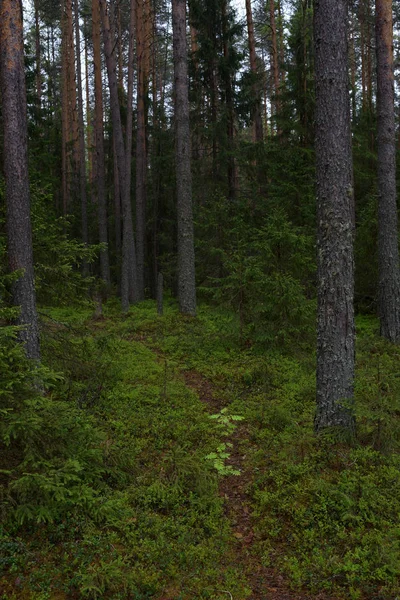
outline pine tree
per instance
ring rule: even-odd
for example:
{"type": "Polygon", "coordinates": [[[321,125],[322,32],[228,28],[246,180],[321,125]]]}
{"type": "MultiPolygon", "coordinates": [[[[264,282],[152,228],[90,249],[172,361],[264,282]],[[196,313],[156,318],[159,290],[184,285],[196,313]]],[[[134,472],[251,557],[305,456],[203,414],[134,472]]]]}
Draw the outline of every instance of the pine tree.
{"type": "Polygon", "coordinates": [[[20,312],[17,323],[23,327],[20,332],[20,339],[24,343],[26,354],[30,359],[40,359],[38,322],[35,297],[30,206],[27,136],[27,111],[25,83],[22,8],[21,0],[0,0],[0,60],[2,103],[4,138],[4,170],[6,185],[7,229],[7,244],[10,272],[21,271],[13,286],[13,300],[15,305],[20,306],[20,312]]]}
{"type": "Polygon", "coordinates": [[[316,90],[316,150],[318,281],[317,368],[317,412],[315,422],[316,430],[339,426],[352,431],[354,423],[350,408],[344,403],[352,402],[353,394],[355,351],[354,312],[353,304],[354,288],[353,238],[354,211],[352,169],[350,113],[347,48],[347,0],[315,0],[315,68],[316,90]]]}

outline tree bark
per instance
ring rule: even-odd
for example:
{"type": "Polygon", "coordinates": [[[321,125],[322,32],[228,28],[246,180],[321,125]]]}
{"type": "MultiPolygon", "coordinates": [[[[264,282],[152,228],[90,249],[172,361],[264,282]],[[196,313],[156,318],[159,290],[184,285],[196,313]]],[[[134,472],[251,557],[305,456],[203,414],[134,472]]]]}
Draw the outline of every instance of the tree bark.
{"type": "Polygon", "coordinates": [[[75,53],[74,40],[72,0],[63,0],[61,17],[62,21],[62,80],[63,84],[62,91],[63,129],[63,140],[62,140],[64,156],[63,185],[63,198],[64,214],[67,214],[71,206],[71,201],[78,196],[79,170],[79,145],[76,88],[75,53]]]}
{"type": "MultiPolygon", "coordinates": [[[[83,109],[81,54],[80,34],[79,13],[78,0],[74,0],[75,26],[77,77],[77,83],[78,101],[77,105],[78,121],[79,157],[79,189],[81,209],[81,233],[83,244],[88,245],[88,227],[87,204],[87,197],[86,160],[85,137],[85,131],[83,109]]],[[[87,262],[83,261],[83,274],[87,276],[89,270],[87,262]]]]}
{"type": "Polygon", "coordinates": [[[186,0],[172,0],[173,42],[175,95],[175,124],[176,146],[177,209],[178,229],[178,292],[180,311],[185,314],[195,316],[196,312],[195,265],[192,203],[191,151],[190,140],[188,85],[187,47],[186,34],[186,0]]]}
{"type": "MultiPolygon", "coordinates": [[[[125,192],[127,196],[124,203],[131,205],[131,185],[132,153],[132,138],[133,116],[133,79],[134,57],[134,44],[135,22],[135,0],[131,0],[131,10],[130,19],[129,40],[128,63],[128,76],[127,99],[126,128],[126,185],[125,192]]],[[[137,273],[135,281],[131,279],[129,293],[130,302],[135,302],[140,299],[140,295],[137,280],[137,273]]],[[[134,244],[130,246],[131,254],[130,260],[136,265],[136,249],[134,244]]]]}
{"type": "MultiPolygon", "coordinates": [[[[253,85],[253,95],[254,93],[252,114],[253,126],[253,138],[256,143],[259,143],[263,141],[263,129],[261,113],[261,97],[259,84],[256,80],[253,85]]],[[[255,79],[258,77],[257,58],[255,48],[255,42],[254,29],[251,6],[251,0],[246,0],[246,13],[248,37],[248,41],[250,60],[250,69],[255,79]]]]}
{"type": "MultiPolygon", "coordinates": [[[[270,16],[271,38],[271,52],[272,66],[274,89],[274,96],[275,118],[280,112],[280,90],[279,71],[278,52],[277,35],[275,13],[275,0],[270,0],[270,16]]],[[[277,133],[280,133],[280,129],[277,125],[277,133]]]]}
{"type": "Polygon", "coordinates": [[[40,121],[41,114],[42,92],[41,56],[40,31],[39,8],[38,4],[38,0],[34,0],[34,7],[35,29],[35,48],[36,70],[36,82],[37,120],[40,121]]]}
{"type": "Polygon", "coordinates": [[[134,242],[131,205],[130,202],[130,195],[126,189],[127,184],[126,171],[126,154],[124,144],[118,94],[118,87],[115,56],[113,53],[113,49],[111,37],[109,17],[106,8],[106,0],[100,0],[100,9],[103,28],[103,34],[106,62],[110,93],[110,102],[112,117],[115,146],[121,198],[123,230],[122,257],[121,290],[122,311],[127,312],[129,308],[130,289],[137,290],[136,265],[132,258],[134,254],[133,246],[134,242]]]}
{"type": "Polygon", "coordinates": [[[377,139],[378,161],[378,251],[379,273],[379,311],[381,335],[394,343],[400,343],[400,281],[396,195],[396,155],[395,132],[394,93],[393,44],[392,0],[376,0],[376,46],[377,68],[377,139]]]}
{"type": "Polygon", "coordinates": [[[100,252],[100,274],[107,287],[111,285],[108,245],[108,237],[105,184],[104,130],[103,127],[103,108],[102,85],[101,62],[101,29],[100,8],[98,0],[92,0],[92,25],[93,47],[94,76],[95,98],[95,112],[94,127],[95,149],[95,185],[98,215],[98,225],[99,239],[100,243],[106,244],[105,249],[100,252]]]}
{"type": "Polygon", "coordinates": [[[144,300],[145,235],[146,191],[147,154],[146,145],[146,117],[145,104],[147,92],[147,85],[148,71],[146,74],[146,48],[147,42],[145,33],[147,29],[145,22],[148,17],[145,13],[145,0],[135,0],[136,16],[136,41],[137,63],[137,124],[136,147],[136,244],[137,266],[138,294],[139,300],[144,300]]]}
{"type": "Polygon", "coordinates": [[[21,274],[13,286],[13,300],[15,305],[20,306],[20,313],[16,322],[24,328],[18,333],[28,358],[39,360],[40,354],[38,322],[35,297],[29,186],[27,135],[27,111],[25,81],[22,10],[21,0],[0,0],[0,61],[3,127],[4,133],[4,169],[6,189],[8,261],[11,273],[20,270],[21,274]]]}
{"type": "Polygon", "coordinates": [[[348,403],[353,401],[355,341],[353,298],[354,294],[353,225],[354,204],[353,199],[350,114],[347,43],[347,0],[315,0],[315,59],[316,105],[315,123],[316,133],[316,158],[318,279],[317,370],[317,408],[315,427],[317,431],[330,427],[340,427],[352,431],[354,427],[354,419],[348,403]]]}

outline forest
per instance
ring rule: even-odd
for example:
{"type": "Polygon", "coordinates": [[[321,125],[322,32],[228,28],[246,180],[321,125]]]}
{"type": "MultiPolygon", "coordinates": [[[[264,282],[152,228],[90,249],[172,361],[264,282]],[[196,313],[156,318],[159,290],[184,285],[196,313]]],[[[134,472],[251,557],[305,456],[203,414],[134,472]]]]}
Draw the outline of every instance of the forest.
{"type": "Polygon", "coordinates": [[[0,0],[0,600],[197,600],[397,600],[400,596],[400,280],[397,192],[400,151],[400,3],[387,0],[63,0],[0,0]]]}

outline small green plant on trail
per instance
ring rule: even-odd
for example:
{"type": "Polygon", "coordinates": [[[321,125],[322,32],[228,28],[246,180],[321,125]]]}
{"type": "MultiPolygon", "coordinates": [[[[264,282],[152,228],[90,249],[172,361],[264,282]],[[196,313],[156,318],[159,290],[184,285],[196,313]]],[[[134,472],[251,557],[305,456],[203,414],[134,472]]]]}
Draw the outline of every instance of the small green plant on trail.
{"type": "MultiPolygon", "coordinates": [[[[208,454],[204,457],[207,461],[211,461],[212,466],[220,476],[231,475],[240,475],[240,470],[236,469],[230,465],[227,465],[225,461],[230,458],[230,452],[226,450],[232,449],[233,445],[229,442],[219,444],[215,451],[208,454]]],[[[226,406],[218,413],[209,415],[209,418],[215,421],[217,427],[221,432],[222,435],[227,436],[233,433],[236,427],[236,423],[244,419],[239,415],[228,415],[226,406]]]]}

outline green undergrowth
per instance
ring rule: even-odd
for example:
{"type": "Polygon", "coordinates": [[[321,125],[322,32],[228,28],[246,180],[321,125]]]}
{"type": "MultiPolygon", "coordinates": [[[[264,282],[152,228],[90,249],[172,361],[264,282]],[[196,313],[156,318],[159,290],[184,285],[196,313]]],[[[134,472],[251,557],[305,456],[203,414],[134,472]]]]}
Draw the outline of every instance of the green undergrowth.
{"type": "Polygon", "coordinates": [[[102,318],[94,320],[92,307],[42,310],[44,365],[42,372],[30,372],[14,345],[0,357],[8,367],[9,391],[1,396],[3,413],[1,467],[3,531],[0,540],[3,599],[26,598],[153,598],[157,599],[224,598],[230,593],[237,600],[251,597],[243,563],[238,565],[217,488],[219,477],[235,475],[225,461],[231,451],[230,438],[237,424],[242,428],[239,443],[252,477],[248,490],[252,498],[255,539],[252,560],[277,569],[294,589],[303,589],[312,594],[325,591],[339,598],[391,600],[400,594],[400,385],[399,350],[377,337],[377,321],[365,316],[357,320],[358,341],[356,403],[357,437],[350,444],[329,434],[314,436],[315,355],[306,345],[268,349],[240,338],[238,319],[229,312],[202,305],[196,318],[179,316],[175,302],[166,298],[163,317],[157,316],[154,302],[142,302],[123,317],[115,300],[105,304],[102,318]],[[212,420],[194,392],[184,385],[183,371],[193,372],[211,382],[220,408],[212,420]],[[32,383],[39,379],[46,389],[45,395],[32,383]]]}
{"type": "MultiPolygon", "coordinates": [[[[41,382],[36,391],[32,383],[33,376],[17,348],[18,369],[9,393],[1,396],[3,412],[6,418],[1,427],[1,493],[2,525],[0,537],[0,566],[3,572],[0,583],[1,599],[28,598],[39,600],[58,598],[175,598],[224,598],[226,590],[234,589],[240,598],[249,597],[238,566],[233,564],[230,555],[230,532],[218,493],[218,478],[221,474],[211,456],[219,453],[225,438],[218,419],[211,419],[195,393],[187,388],[173,360],[165,359],[144,344],[135,330],[140,308],[134,309],[127,318],[116,317],[94,320],[92,307],[66,309],[42,309],[44,372],[34,374],[41,382]]],[[[153,307],[147,311],[155,319],[153,307]]]]}
{"type": "Polygon", "coordinates": [[[146,343],[164,354],[181,369],[196,370],[213,382],[218,395],[230,414],[244,415],[247,437],[240,442],[254,476],[251,489],[256,535],[255,554],[264,565],[277,567],[293,588],[306,590],[314,594],[323,591],[345,598],[392,599],[399,595],[400,557],[400,351],[379,338],[375,318],[358,317],[356,409],[357,435],[350,445],[329,434],[314,436],[313,429],[315,390],[315,358],[312,348],[307,352],[296,347],[268,350],[240,342],[237,334],[238,324],[232,315],[204,306],[200,307],[198,319],[180,318],[172,305],[167,305],[164,318],[154,318],[149,304],[134,310],[135,336],[146,338],[146,343]]]}

